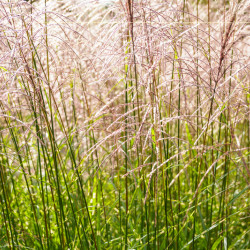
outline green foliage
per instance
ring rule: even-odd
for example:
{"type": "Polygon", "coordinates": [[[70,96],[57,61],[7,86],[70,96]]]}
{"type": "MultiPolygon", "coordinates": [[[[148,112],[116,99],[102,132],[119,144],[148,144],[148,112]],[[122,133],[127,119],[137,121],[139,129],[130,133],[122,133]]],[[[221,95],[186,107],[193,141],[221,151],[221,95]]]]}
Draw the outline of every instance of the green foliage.
{"type": "Polygon", "coordinates": [[[14,3],[2,1],[1,18],[3,55],[0,59],[1,96],[0,105],[0,248],[7,249],[209,249],[246,249],[249,245],[249,227],[248,223],[250,143],[249,116],[249,87],[248,60],[244,56],[245,42],[238,30],[245,28],[240,16],[245,6],[244,2],[235,3],[237,7],[227,12],[228,4],[224,8],[225,14],[220,21],[223,28],[216,25],[215,5],[209,1],[197,1],[194,7],[193,2],[183,1],[171,6],[164,2],[155,0],[153,5],[127,0],[123,7],[118,2],[105,7],[98,4],[84,8],[84,15],[73,7],[61,2],[48,5],[44,1],[14,3]],[[209,13],[214,24],[201,19],[209,13]],[[236,11],[238,20],[232,19],[232,11],[236,11]],[[69,18],[66,13],[73,13],[69,18]]]}

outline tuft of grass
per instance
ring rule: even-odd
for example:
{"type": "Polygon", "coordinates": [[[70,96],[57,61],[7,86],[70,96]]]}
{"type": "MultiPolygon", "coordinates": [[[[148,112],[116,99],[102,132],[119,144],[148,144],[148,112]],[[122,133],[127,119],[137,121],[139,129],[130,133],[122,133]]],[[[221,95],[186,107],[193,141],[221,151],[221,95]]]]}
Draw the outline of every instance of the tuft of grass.
{"type": "Polygon", "coordinates": [[[248,224],[250,163],[249,70],[249,46],[247,42],[247,1],[173,1],[169,3],[158,0],[148,1],[123,0],[106,2],[98,1],[14,1],[0,0],[0,18],[1,49],[0,66],[1,89],[0,99],[0,247],[8,249],[202,249],[246,249],[249,244],[249,228],[248,224]]]}

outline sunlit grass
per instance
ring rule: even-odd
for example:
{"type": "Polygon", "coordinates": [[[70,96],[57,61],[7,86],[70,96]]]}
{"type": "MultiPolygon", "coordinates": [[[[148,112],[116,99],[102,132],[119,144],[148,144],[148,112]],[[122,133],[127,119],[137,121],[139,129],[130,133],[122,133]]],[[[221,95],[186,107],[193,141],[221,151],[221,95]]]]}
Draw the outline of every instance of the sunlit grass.
{"type": "Polygon", "coordinates": [[[0,108],[0,247],[6,249],[247,249],[249,244],[248,210],[250,146],[249,107],[249,63],[246,22],[247,4],[243,1],[218,2],[204,1],[175,1],[171,4],[162,1],[138,2],[130,0],[115,2],[106,6],[96,0],[91,4],[79,1],[61,2],[41,0],[33,3],[22,1],[1,1],[0,18],[1,49],[0,66],[1,89],[0,108]]]}

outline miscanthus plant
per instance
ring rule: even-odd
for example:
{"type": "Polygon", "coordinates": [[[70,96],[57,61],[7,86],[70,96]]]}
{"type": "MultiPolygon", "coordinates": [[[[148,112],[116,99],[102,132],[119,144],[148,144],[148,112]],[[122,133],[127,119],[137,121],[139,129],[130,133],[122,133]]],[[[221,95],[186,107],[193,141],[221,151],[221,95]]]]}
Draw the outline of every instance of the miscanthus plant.
{"type": "Polygon", "coordinates": [[[243,249],[249,248],[249,189],[250,166],[249,60],[248,19],[249,9],[247,1],[180,0],[176,1],[135,1],[131,0],[111,1],[32,1],[0,0],[0,7],[0,170],[0,248],[5,249],[243,249]]]}

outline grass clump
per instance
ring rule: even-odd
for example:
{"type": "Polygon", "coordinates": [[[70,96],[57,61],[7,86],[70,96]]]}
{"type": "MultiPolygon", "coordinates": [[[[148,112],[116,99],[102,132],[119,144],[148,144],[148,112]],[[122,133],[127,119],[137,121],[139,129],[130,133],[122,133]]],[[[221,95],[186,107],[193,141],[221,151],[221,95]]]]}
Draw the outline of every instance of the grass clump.
{"type": "Polygon", "coordinates": [[[247,249],[249,245],[248,211],[249,207],[248,195],[250,170],[249,77],[249,47],[247,43],[247,1],[175,1],[171,3],[160,1],[127,1],[101,3],[94,1],[86,3],[79,1],[39,1],[31,2],[2,0],[0,14],[1,49],[0,66],[1,89],[0,108],[0,246],[5,249],[223,249],[247,249]]]}

